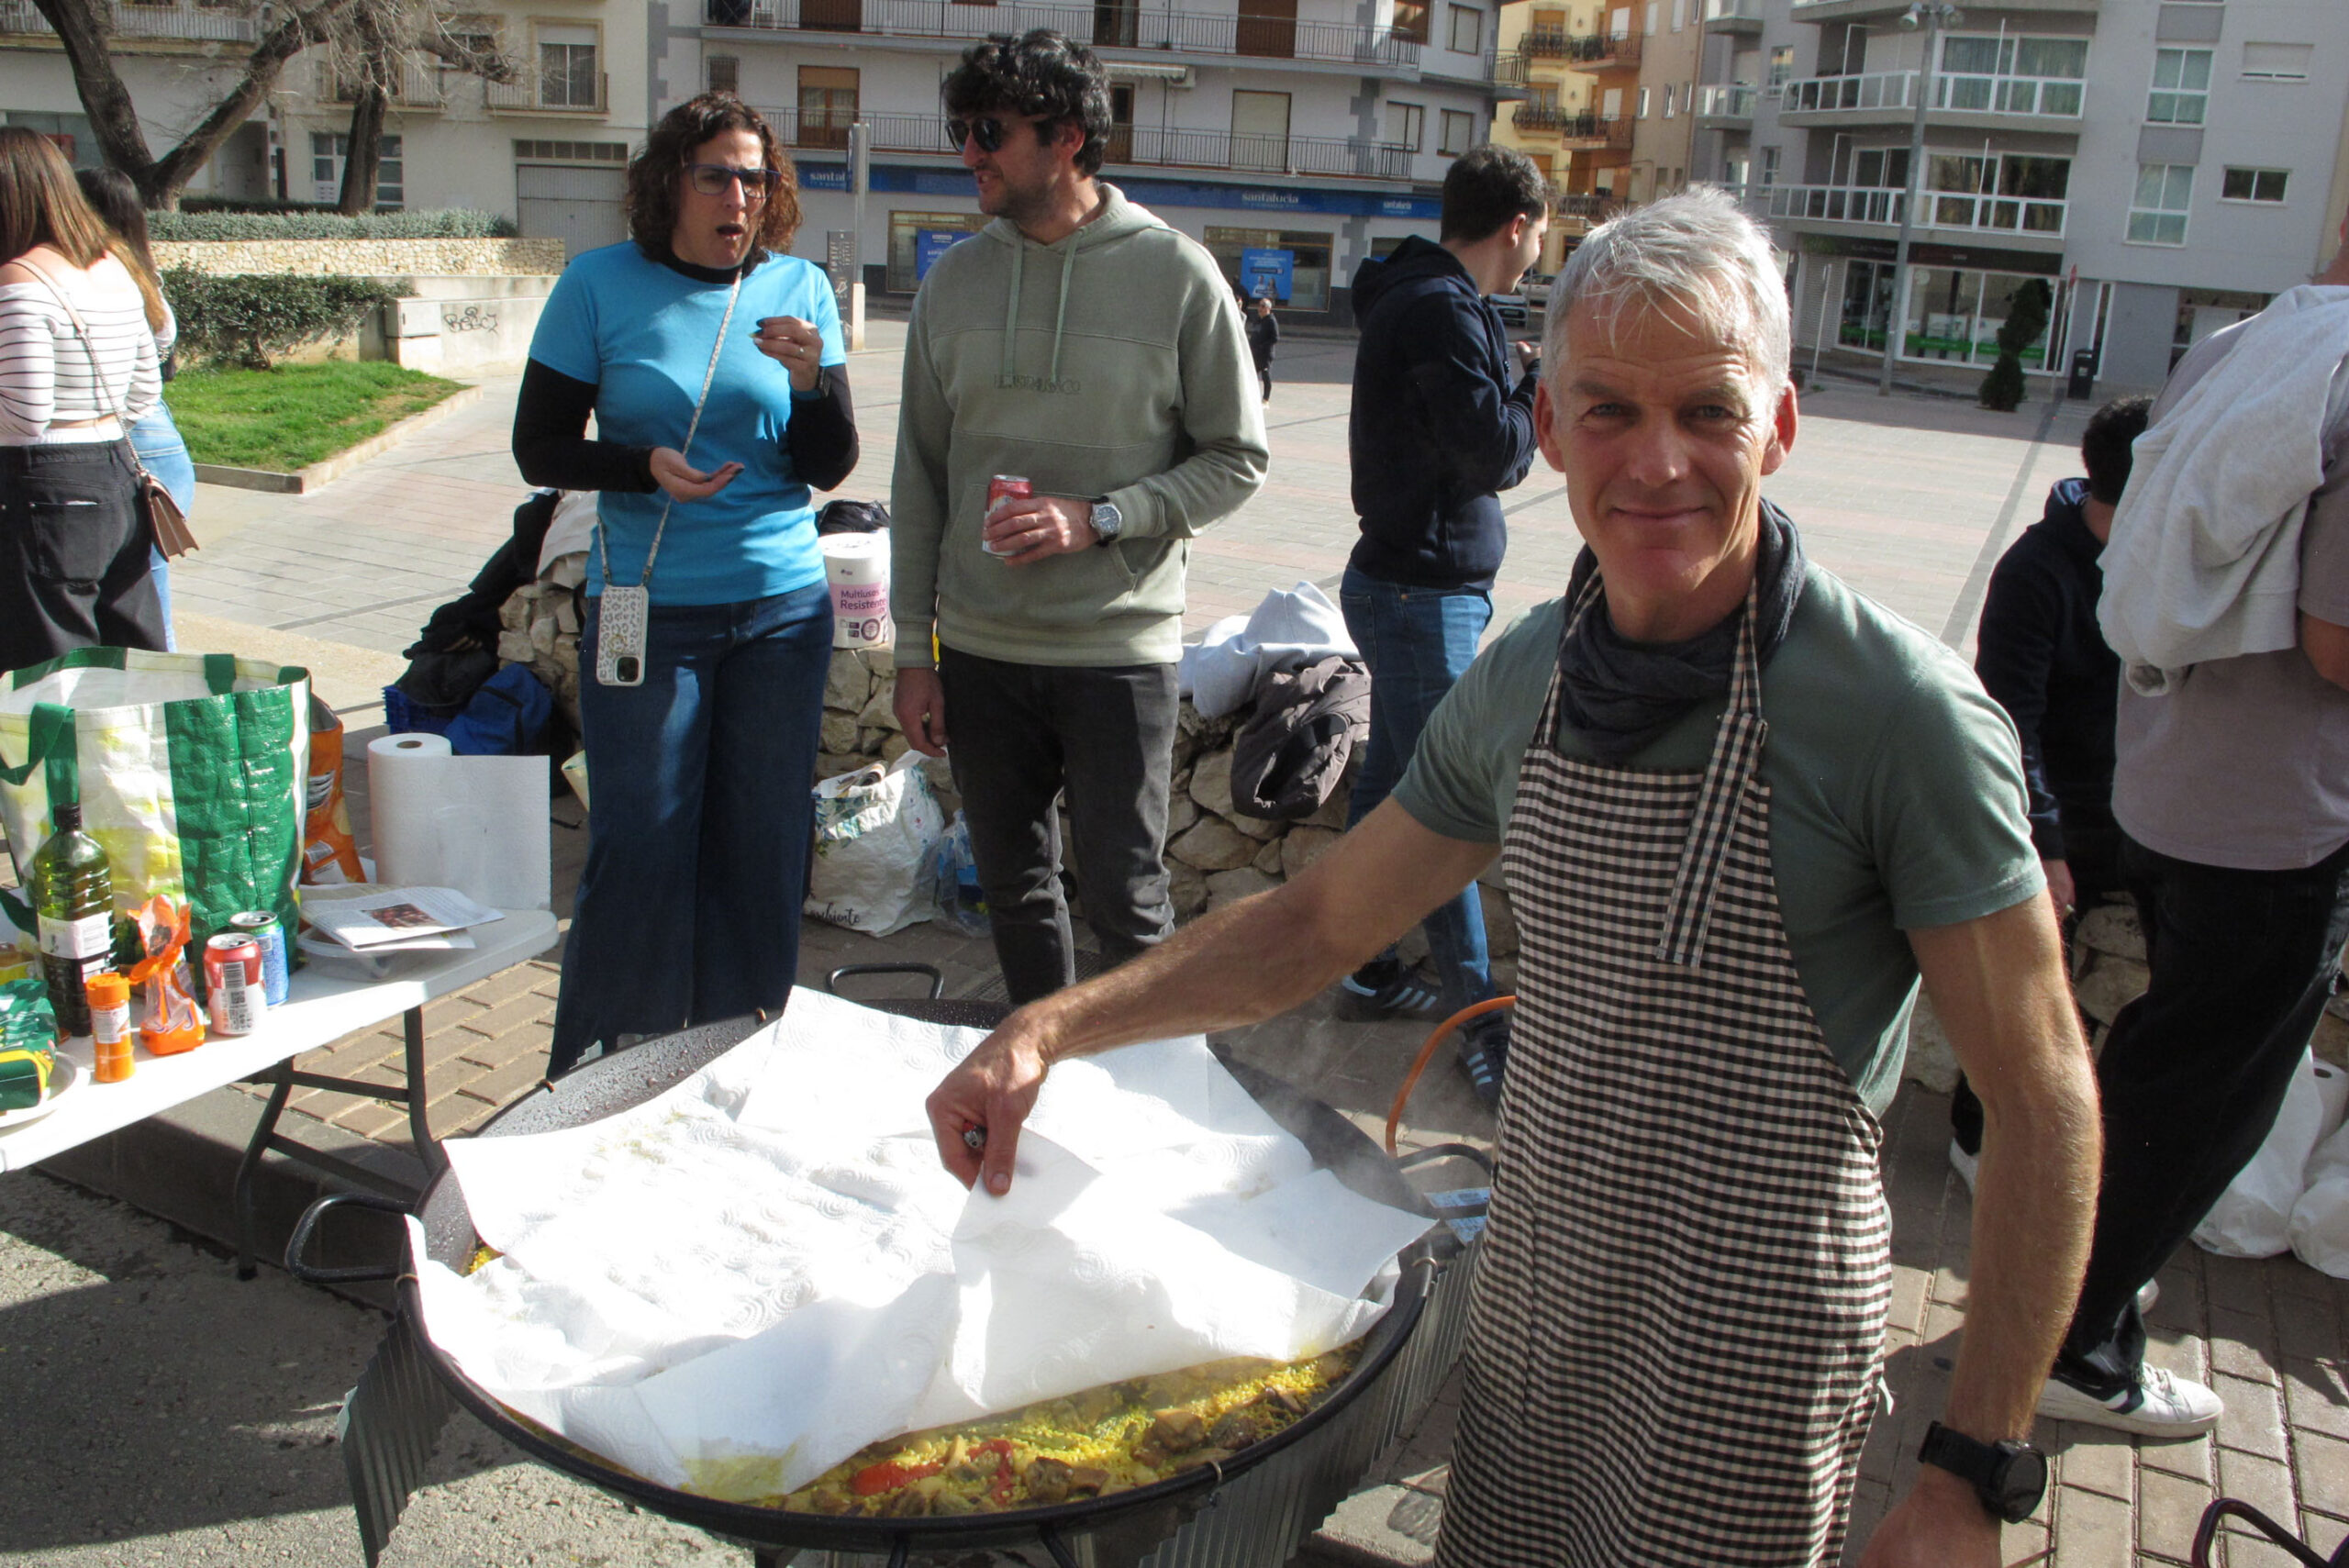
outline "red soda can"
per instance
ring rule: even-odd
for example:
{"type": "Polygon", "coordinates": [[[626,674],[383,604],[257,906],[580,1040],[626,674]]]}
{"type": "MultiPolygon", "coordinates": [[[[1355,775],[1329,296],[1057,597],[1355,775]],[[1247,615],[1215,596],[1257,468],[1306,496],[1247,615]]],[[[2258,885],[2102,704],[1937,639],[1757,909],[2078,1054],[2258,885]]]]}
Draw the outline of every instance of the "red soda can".
{"type": "MultiPolygon", "coordinates": [[[[1034,493],[1032,482],[1026,476],[996,474],[990,479],[986,512],[983,519],[983,525],[993,517],[996,507],[1003,500],[1009,498],[1030,498],[1034,493]]],[[[983,538],[983,547],[988,553],[1000,556],[1018,552],[1014,550],[1000,550],[983,538]]]]}
{"type": "Polygon", "coordinates": [[[211,1030],[218,1035],[244,1035],[257,1028],[266,1005],[263,955],[259,942],[250,934],[227,930],[212,937],[206,945],[204,963],[211,1030]]]}

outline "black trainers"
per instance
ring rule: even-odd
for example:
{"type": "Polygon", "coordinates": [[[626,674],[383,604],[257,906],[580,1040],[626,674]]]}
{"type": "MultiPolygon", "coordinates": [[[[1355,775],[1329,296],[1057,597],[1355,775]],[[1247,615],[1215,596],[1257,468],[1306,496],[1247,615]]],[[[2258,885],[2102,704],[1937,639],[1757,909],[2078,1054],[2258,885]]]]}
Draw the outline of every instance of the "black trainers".
{"type": "Polygon", "coordinates": [[[1442,1006],[1440,993],[1412,971],[1391,960],[1364,966],[1341,981],[1334,1014],[1342,1020],[1362,1022],[1435,1015],[1442,1006]]]}
{"type": "Polygon", "coordinates": [[[1470,1020],[1459,1029],[1457,1060],[1478,1095],[1489,1107],[1498,1106],[1510,1037],[1508,1014],[1505,1011],[1483,1015],[1470,1020]]]}

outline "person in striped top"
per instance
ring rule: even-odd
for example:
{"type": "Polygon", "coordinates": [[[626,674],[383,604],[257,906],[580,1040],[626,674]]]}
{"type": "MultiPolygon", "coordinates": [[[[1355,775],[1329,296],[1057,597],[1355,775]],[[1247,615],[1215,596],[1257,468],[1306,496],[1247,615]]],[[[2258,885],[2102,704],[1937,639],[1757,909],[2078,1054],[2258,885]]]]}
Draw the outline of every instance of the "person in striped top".
{"type": "Polygon", "coordinates": [[[23,127],[0,128],[0,672],[16,670],[93,643],[161,651],[165,644],[162,611],[149,568],[151,538],[127,434],[160,395],[159,361],[139,284],[111,250],[120,243],[89,207],[63,155],[46,138],[23,127]]]}

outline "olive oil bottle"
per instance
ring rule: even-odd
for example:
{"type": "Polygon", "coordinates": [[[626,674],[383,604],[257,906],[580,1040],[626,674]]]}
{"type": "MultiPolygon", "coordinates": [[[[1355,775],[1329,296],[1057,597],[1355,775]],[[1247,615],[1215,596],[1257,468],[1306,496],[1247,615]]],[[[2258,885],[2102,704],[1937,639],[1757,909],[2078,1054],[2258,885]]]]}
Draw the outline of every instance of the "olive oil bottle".
{"type": "Polygon", "coordinates": [[[82,828],[82,810],[78,801],[55,805],[52,815],[54,830],[35,853],[27,873],[37,918],[45,977],[59,1029],[69,1035],[89,1035],[92,1020],[84,988],[87,977],[107,971],[112,963],[114,905],[109,862],[103,847],[82,828]]]}

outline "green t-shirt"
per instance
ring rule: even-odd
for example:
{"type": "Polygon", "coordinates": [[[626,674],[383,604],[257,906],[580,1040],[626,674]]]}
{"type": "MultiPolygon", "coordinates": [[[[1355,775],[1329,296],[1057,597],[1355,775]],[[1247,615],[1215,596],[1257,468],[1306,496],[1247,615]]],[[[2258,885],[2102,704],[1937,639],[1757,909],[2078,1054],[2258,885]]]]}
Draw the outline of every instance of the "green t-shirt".
{"type": "MultiPolygon", "coordinates": [[[[1771,792],[1771,851],[1781,912],[1797,970],[1829,1046],[1872,1110],[1881,1114],[1896,1091],[1920,972],[1902,930],[1965,922],[2019,904],[2043,890],[2044,879],[2028,833],[2025,787],[2014,727],[1962,661],[1934,639],[1811,565],[1788,634],[1762,674],[1762,712],[1770,726],[1760,771],[1771,792]]],[[[1533,737],[1555,662],[1565,606],[1554,600],[1526,614],[1479,657],[1433,714],[1395,797],[1420,825],[1449,839],[1497,843],[1512,810],[1522,754],[1533,737]]],[[[1624,765],[1639,771],[1688,772],[1706,764],[1726,699],[1701,705],[1624,765]]],[[[1592,755],[1571,730],[1560,736],[1568,755],[1592,755]]]]}

